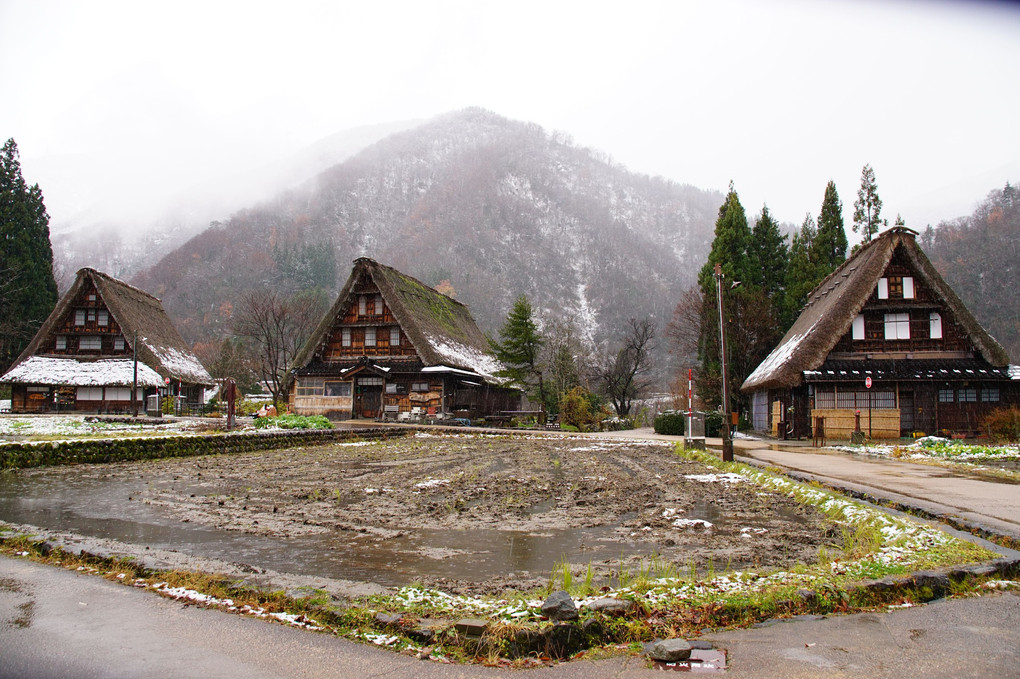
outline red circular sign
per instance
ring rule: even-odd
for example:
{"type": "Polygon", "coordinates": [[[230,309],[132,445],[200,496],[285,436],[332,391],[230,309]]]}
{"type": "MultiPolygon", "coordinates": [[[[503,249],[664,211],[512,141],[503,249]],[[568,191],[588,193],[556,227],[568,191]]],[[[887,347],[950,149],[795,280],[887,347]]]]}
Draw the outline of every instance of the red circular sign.
{"type": "Polygon", "coordinates": [[[871,389],[872,385],[872,379],[869,375],[869,377],[867,377],[865,383],[867,388],[871,389]]]}

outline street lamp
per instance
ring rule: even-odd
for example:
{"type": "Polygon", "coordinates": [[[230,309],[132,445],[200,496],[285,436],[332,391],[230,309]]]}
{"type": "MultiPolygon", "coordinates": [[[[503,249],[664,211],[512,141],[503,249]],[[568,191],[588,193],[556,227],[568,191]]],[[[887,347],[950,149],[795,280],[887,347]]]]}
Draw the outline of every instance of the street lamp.
{"type": "MultiPolygon", "coordinates": [[[[720,264],[716,263],[714,269],[714,274],[717,284],[717,296],[719,317],[720,349],[722,385],[722,406],[724,420],[722,430],[722,461],[727,462],[732,462],[734,453],[730,429],[727,359],[724,312],[722,282],[724,277],[720,264]]],[[[733,287],[737,286],[740,282],[734,282],[733,287]]]]}

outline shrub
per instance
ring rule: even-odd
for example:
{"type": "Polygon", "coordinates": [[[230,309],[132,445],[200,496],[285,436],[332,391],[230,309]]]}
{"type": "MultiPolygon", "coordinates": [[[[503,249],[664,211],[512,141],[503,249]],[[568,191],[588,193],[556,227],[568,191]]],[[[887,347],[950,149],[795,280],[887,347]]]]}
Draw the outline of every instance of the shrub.
{"type": "Polygon", "coordinates": [[[597,397],[582,386],[577,386],[561,396],[560,403],[560,417],[561,425],[574,426],[580,431],[593,431],[598,429],[602,420],[609,415],[601,405],[597,397]]]}
{"type": "Polygon", "coordinates": [[[983,425],[990,437],[997,441],[1010,442],[1020,441],[1020,408],[1014,407],[996,409],[984,418],[983,425]]]}
{"type": "Polygon", "coordinates": [[[666,435],[681,436],[685,434],[685,423],[686,418],[684,413],[675,411],[666,411],[655,417],[653,425],[654,430],[657,434],[666,435]]]}
{"type": "Polygon", "coordinates": [[[286,414],[276,417],[255,418],[255,425],[256,429],[262,429],[273,427],[284,429],[332,429],[333,425],[326,417],[321,415],[309,416],[303,416],[286,414]]]}

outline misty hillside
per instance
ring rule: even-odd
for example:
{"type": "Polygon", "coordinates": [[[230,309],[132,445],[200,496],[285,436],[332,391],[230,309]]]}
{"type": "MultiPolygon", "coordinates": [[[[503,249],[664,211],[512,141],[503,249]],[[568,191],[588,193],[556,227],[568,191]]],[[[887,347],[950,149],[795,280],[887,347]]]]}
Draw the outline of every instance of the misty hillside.
{"type": "Polygon", "coordinates": [[[1005,349],[1014,363],[1020,362],[1020,306],[1016,292],[1020,287],[1020,189],[1007,184],[1004,188],[992,191],[970,216],[939,224],[937,228],[926,230],[920,237],[921,245],[937,269],[981,324],[1005,349]]]}
{"type": "MultiPolygon", "coordinates": [[[[59,174],[44,172],[52,183],[75,195],[73,206],[67,206],[51,223],[51,237],[59,282],[65,289],[80,267],[91,266],[123,279],[153,265],[187,239],[207,229],[211,222],[224,219],[236,211],[285,190],[299,185],[383,138],[416,125],[421,121],[403,121],[391,123],[362,126],[333,134],[282,158],[277,158],[239,172],[194,169],[188,184],[180,186],[164,203],[150,203],[140,196],[141,206],[128,195],[118,195],[113,212],[105,208],[95,182],[106,182],[105,176],[90,170],[84,157],[59,174]]],[[[138,177],[139,182],[158,182],[160,178],[138,177]]]]}
{"type": "Polygon", "coordinates": [[[532,124],[508,120],[483,110],[471,109],[439,117],[417,127],[388,137],[319,175],[308,185],[241,212],[199,234],[131,281],[161,298],[187,341],[210,342],[229,333],[234,301],[247,289],[267,284],[288,292],[320,286],[335,294],[357,256],[370,256],[435,286],[448,281],[456,297],[469,306],[484,332],[497,331],[516,296],[526,292],[535,307],[554,318],[575,320],[583,335],[596,342],[613,340],[630,317],[653,316],[662,328],[668,321],[682,289],[692,283],[709,250],[721,194],[631,173],[603,156],[532,124]]]}

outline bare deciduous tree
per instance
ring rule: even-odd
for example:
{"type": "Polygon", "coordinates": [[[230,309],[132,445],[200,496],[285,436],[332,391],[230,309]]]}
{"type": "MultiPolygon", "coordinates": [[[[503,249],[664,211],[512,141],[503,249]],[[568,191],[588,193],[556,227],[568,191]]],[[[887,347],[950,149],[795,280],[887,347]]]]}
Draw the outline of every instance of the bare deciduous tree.
{"type": "Polygon", "coordinates": [[[287,372],[290,365],[323,314],[325,307],[325,299],[321,292],[314,291],[298,294],[288,298],[272,290],[261,289],[246,293],[242,298],[235,326],[235,334],[251,340],[256,348],[256,369],[272,394],[274,407],[278,406],[287,382],[287,372]]]}
{"type": "Polygon", "coordinates": [[[603,389],[621,418],[629,415],[633,401],[641,396],[651,383],[648,377],[652,367],[652,352],[656,329],[655,323],[649,319],[639,321],[632,318],[629,322],[629,330],[616,354],[605,361],[600,374],[603,389]]]}

